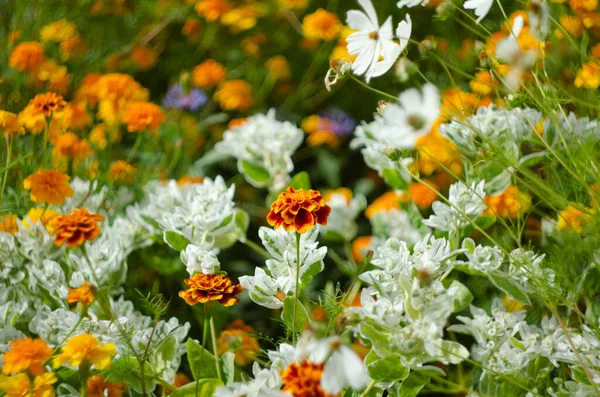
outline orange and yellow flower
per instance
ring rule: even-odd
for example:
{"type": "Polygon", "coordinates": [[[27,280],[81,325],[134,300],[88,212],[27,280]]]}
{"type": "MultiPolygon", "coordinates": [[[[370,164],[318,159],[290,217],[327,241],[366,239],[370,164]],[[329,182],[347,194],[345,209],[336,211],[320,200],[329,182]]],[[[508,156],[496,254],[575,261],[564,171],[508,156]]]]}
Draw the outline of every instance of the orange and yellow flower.
{"type": "Polygon", "coordinates": [[[600,67],[596,61],[591,61],[581,66],[583,67],[578,71],[574,82],[575,86],[580,88],[597,89],[600,85],[600,67]]]}
{"type": "Polygon", "coordinates": [[[22,223],[24,227],[29,229],[30,225],[29,222],[36,223],[39,221],[44,225],[49,232],[53,231],[51,224],[52,219],[53,219],[57,216],[57,212],[55,210],[46,208],[31,208],[23,219],[22,223]]]}
{"type": "Polygon", "coordinates": [[[78,288],[73,289],[69,288],[68,292],[67,303],[80,303],[88,307],[94,301],[96,293],[96,288],[87,282],[85,282],[78,288]]]}
{"type": "Polygon", "coordinates": [[[17,222],[17,217],[14,215],[5,215],[0,217],[0,232],[4,232],[12,234],[15,234],[19,229],[17,222]]]}
{"type": "Polygon", "coordinates": [[[220,107],[225,110],[238,111],[242,112],[248,110],[253,106],[254,102],[252,95],[252,88],[249,83],[243,80],[231,80],[223,83],[214,95],[215,100],[219,102],[220,107]]]}
{"type": "Polygon", "coordinates": [[[45,117],[50,117],[53,113],[61,111],[65,107],[66,103],[61,95],[59,95],[53,92],[45,92],[47,93],[38,94],[31,100],[28,106],[30,106],[34,114],[39,114],[45,117]]]}
{"type": "Polygon", "coordinates": [[[589,214],[582,211],[571,205],[570,204],[567,208],[559,213],[558,217],[557,230],[570,230],[579,233],[583,231],[584,226],[587,222],[589,218],[589,214]]]}
{"type": "Polygon", "coordinates": [[[165,121],[166,117],[160,106],[149,102],[133,102],[127,106],[123,115],[122,120],[127,126],[127,130],[130,132],[143,132],[147,130],[154,134],[160,126],[165,121]]]}
{"type": "Polygon", "coordinates": [[[295,231],[302,234],[310,230],[317,224],[326,225],[331,209],[325,202],[319,191],[310,189],[308,190],[301,189],[297,190],[292,187],[288,187],[287,190],[279,194],[278,198],[272,203],[270,211],[267,217],[268,223],[276,229],[282,226],[287,231],[295,231]]]}
{"type": "Polygon", "coordinates": [[[232,9],[232,5],[226,0],[199,0],[195,6],[195,10],[199,16],[203,17],[210,22],[214,22],[220,20],[223,15],[232,9]]]}
{"type": "Polygon", "coordinates": [[[408,194],[412,200],[419,209],[423,210],[427,209],[431,207],[432,203],[438,199],[438,194],[439,188],[435,183],[427,181],[426,183],[421,183],[417,182],[409,184],[408,189],[408,194]]]}
{"type": "Polygon", "coordinates": [[[323,390],[321,386],[321,380],[324,368],[324,364],[316,364],[305,360],[300,363],[294,362],[281,372],[281,376],[283,383],[282,392],[290,393],[294,397],[334,397],[323,390]]]}
{"type": "Polygon", "coordinates": [[[30,377],[23,372],[13,376],[0,375],[0,390],[4,391],[6,397],[25,397],[29,396],[34,397],[55,397],[55,391],[52,385],[58,380],[53,372],[47,372],[33,378],[33,385],[32,387],[30,377]]]}
{"type": "Polygon", "coordinates": [[[100,375],[93,375],[88,379],[87,384],[87,397],[122,397],[125,390],[125,384],[121,383],[112,383],[108,381],[100,375]]]}
{"type": "Polygon", "coordinates": [[[31,200],[37,203],[45,203],[49,204],[60,205],[64,203],[67,197],[73,197],[74,191],[69,183],[69,176],[58,171],[50,169],[48,170],[39,168],[35,173],[28,176],[23,182],[23,186],[26,190],[30,190],[30,194],[31,200]]]}
{"type": "Polygon", "coordinates": [[[251,363],[255,360],[255,356],[260,352],[260,346],[257,340],[253,335],[257,335],[257,331],[253,328],[245,324],[243,320],[237,319],[228,325],[226,329],[222,331],[217,341],[218,350],[218,354],[221,355],[229,351],[235,353],[235,363],[240,366],[245,366],[251,363]]]}
{"type": "Polygon", "coordinates": [[[185,283],[189,288],[179,292],[179,296],[185,300],[188,305],[194,305],[198,303],[205,303],[215,301],[227,307],[239,302],[239,299],[235,296],[243,291],[243,287],[239,284],[234,284],[228,276],[221,274],[210,274],[196,273],[190,279],[186,279],[185,283]]]}
{"type": "Polygon", "coordinates": [[[209,89],[218,85],[226,78],[226,68],[220,63],[212,59],[208,59],[195,67],[192,71],[192,85],[205,89],[209,89]]]}
{"type": "Polygon", "coordinates": [[[360,262],[364,261],[366,253],[371,247],[372,240],[372,236],[360,236],[355,239],[352,243],[352,254],[353,258],[356,262],[360,262]]]}
{"type": "Polygon", "coordinates": [[[9,58],[9,66],[20,71],[31,72],[35,72],[46,59],[42,45],[36,41],[30,42],[23,42],[14,47],[9,58]]]}
{"type": "Polygon", "coordinates": [[[85,241],[92,241],[96,239],[101,232],[98,222],[104,221],[104,216],[94,213],[89,213],[87,209],[74,209],[71,214],[58,216],[53,220],[52,225],[55,229],[53,233],[56,237],[55,246],[62,246],[65,241],[70,248],[81,246],[85,241]]]}
{"type": "Polygon", "coordinates": [[[329,41],[337,38],[341,33],[343,26],[336,14],[332,13],[321,8],[311,14],[306,15],[303,20],[302,27],[305,37],[309,39],[313,39],[329,41]]]}
{"type": "Polygon", "coordinates": [[[132,183],[137,172],[137,167],[133,166],[122,160],[118,160],[112,164],[107,174],[108,179],[113,182],[132,183]]]}
{"type": "Polygon", "coordinates": [[[19,372],[28,371],[32,374],[39,375],[44,372],[44,362],[48,360],[52,353],[53,349],[48,346],[45,341],[41,339],[24,338],[12,341],[9,346],[11,350],[4,354],[2,372],[6,375],[19,372]]]}
{"type": "Polygon", "coordinates": [[[381,196],[375,200],[366,208],[365,212],[365,216],[369,219],[373,218],[377,212],[388,212],[394,209],[400,209],[400,202],[406,202],[406,197],[393,191],[385,193],[381,196]]]}
{"type": "Polygon", "coordinates": [[[2,131],[5,136],[14,136],[18,134],[24,134],[25,132],[24,128],[19,122],[18,117],[16,114],[2,110],[0,110],[0,131],[2,131]]]}
{"type": "Polygon", "coordinates": [[[93,365],[99,370],[103,370],[109,367],[112,359],[111,358],[116,352],[116,346],[111,343],[100,345],[98,340],[95,336],[86,333],[71,337],[62,348],[60,353],[53,359],[53,366],[57,368],[68,362],[72,367],[81,366],[89,366],[93,365]]]}
{"type": "Polygon", "coordinates": [[[531,208],[531,198],[527,193],[523,192],[514,185],[510,185],[503,193],[498,195],[486,196],[485,199],[488,208],[482,215],[492,217],[499,217],[503,219],[515,220],[523,216],[531,208]]]}

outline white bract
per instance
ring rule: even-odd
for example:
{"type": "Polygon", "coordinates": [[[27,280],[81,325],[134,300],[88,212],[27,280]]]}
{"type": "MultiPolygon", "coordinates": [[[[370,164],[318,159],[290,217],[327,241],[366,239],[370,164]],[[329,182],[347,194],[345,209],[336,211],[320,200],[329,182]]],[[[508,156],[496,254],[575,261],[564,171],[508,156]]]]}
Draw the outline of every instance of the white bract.
{"type": "Polygon", "coordinates": [[[228,130],[224,133],[223,140],[215,145],[216,151],[236,158],[238,169],[249,183],[257,187],[268,187],[273,191],[279,191],[287,185],[290,179],[289,174],[294,168],[291,156],[303,142],[304,134],[299,128],[287,121],[282,122],[275,119],[275,110],[271,109],[266,115],[258,114],[252,116],[241,125],[228,130]]]}
{"type": "Polygon", "coordinates": [[[347,41],[347,47],[349,54],[358,56],[351,67],[356,75],[365,75],[367,82],[373,77],[381,76],[391,68],[407,44],[410,37],[412,26],[410,16],[407,15],[406,20],[400,23],[396,32],[400,40],[400,44],[395,42],[391,16],[387,18],[383,25],[379,26],[376,10],[370,0],[358,0],[364,11],[350,10],[347,15],[347,23],[350,28],[358,31],[348,36],[347,41]]]}
{"type": "Polygon", "coordinates": [[[470,187],[460,182],[451,185],[449,192],[448,203],[437,201],[432,204],[432,208],[434,215],[423,221],[424,224],[438,230],[454,232],[472,223],[486,208],[485,200],[485,193],[483,189],[485,181],[481,181],[478,183],[472,183],[470,187]]]}
{"type": "Polygon", "coordinates": [[[366,198],[362,195],[358,195],[354,197],[349,201],[343,194],[333,193],[326,203],[331,207],[331,212],[327,221],[327,225],[320,228],[320,232],[326,237],[336,240],[341,239],[345,241],[351,241],[356,235],[358,229],[355,220],[363,209],[366,207],[366,198]]]}

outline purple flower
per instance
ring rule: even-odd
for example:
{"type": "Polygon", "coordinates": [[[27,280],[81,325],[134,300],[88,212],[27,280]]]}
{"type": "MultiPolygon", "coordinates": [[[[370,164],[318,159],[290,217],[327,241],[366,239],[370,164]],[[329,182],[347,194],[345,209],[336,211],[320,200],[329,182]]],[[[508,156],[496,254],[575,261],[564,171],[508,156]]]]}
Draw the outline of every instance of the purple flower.
{"type": "Polygon", "coordinates": [[[189,93],[185,93],[181,84],[177,83],[170,87],[163,100],[163,106],[167,108],[186,109],[190,111],[196,111],[207,102],[208,98],[203,90],[196,88],[191,89],[189,93]]]}
{"type": "Polygon", "coordinates": [[[350,135],[354,130],[356,126],[356,121],[349,114],[338,108],[334,108],[324,111],[319,114],[320,120],[317,126],[318,130],[326,130],[331,132],[335,135],[341,137],[350,135]]]}

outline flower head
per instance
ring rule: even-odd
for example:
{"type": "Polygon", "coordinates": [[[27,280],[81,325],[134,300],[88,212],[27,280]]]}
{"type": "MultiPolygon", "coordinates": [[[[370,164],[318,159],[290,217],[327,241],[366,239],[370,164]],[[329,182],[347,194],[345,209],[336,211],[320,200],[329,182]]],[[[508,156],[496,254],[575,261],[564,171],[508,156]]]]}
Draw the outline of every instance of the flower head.
{"type": "Polygon", "coordinates": [[[53,160],[53,164],[56,166],[66,163],[67,160],[71,160],[77,163],[89,158],[93,153],[92,149],[88,141],[84,139],[81,139],[71,132],[68,132],[57,137],[54,141],[54,147],[51,154],[53,160]]]}
{"type": "Polygon", "coordinates": [[[52,220],[57,216],[57,212],[55,210],[46,208],[31,208],[25,216],[22,221],[23,226],[28,229],[31,227],[29,223],[35,224],[39,221],[45,226],[47,230],[51,232],[53,229],[50,224],[52,220]]]}
{"type": "Polygon", "coordinates": [[[14,47],[9,58],[9,66],[20,71],[35,72],[45,60],[43,48],[41,44],[35,40],[31,42],[23,42],[14,47]]]}
{"type": "Polygon", "coordinates": [[[328,41],[336,39],[341,33],[343,26],[336,15],[321,8],[313,13],[305,16],[302,25],[304,36],[309,39],[325,40],[328,41]]]}
{"type": "Polygon", "coordinates": [[[118,160],[112,164],[107,174],[107,178],[113,182],[118,181],[125,183],[132,183],[137,172],[137,167],[133,166],[122,160],[118,160]]]}
{"type": "Polygon", "coordinates": [[[249,83],[243,80],[232,80],[223,83],[214,95],[214,98],[218,101],[221,108],[225,110],[246,111],[255,103],[252,96],[252,88],[249,83]]]}
{"type": "Polygon", "coordinates": [[[286,231],[296,230],[297,232],[302,234],[310,230],[317,224],[326,225],[331,209],[325,202],[319,191],[309,189],[308,191],[303,189],[296,190],[292,187],[288,187],[288,189],[280,194],[275,202],[272,203],[270,212],[267,217],[268,223],[276,229],[283,226],[286,231]]]}
{"type": "Polygon", "coordinates": [[[30,196],[32,200],[37,203],[43,203],[59,205],[63,204],[67,197],[73,197],[74,192],[69,183],[70,176],[55,170],[48,170],[39,168],[35,173],[28,176],[23,182],[24,189],[31,191],[30,196]]]}
{"type": "Polygon", "coordinates": [[[55,22],[49,24],[43,27],[40,31],[40,37],[42,42],[50,42],[48,41],[60,42],[77,37],[78,35],[76,26],[70,22],[65,19],[62,19],[55,22]]]}
{"type": "Polygon", "coordinates": [[[170,87],[163,99],[163,106],[166,108],[185,109],[191,111],[196,111],[207,102],[208,98],[202,89],[194,88],[188,91],[190,92],[185,92],[181,84],[178,83],[170,87]]]}
{"type": "Polygon", "coordinates": [[[126,124],[129,132],[143,132],[147,130],[153,133],[156,131],[165,120],[165,116],[162,110],[159,106],[149,102],[133,102],[127,106],[122,117],[122,121],[126,124]]]}
{"type": "Polygon", "coordinates": [[[31,381],[27,374],[23,373],[8,377],[4,375],[0,376],[0,390],[4,391],[6,397],[23,397],[27,396],[38,397],[55,397],[55,392],[52,385],[57,381],[56,376],[51,372],[47,372],[33,378],[33,388],[31,385],[31,381]]]}
{"type": "Polygon", "coordinates": [[[17,223],[17,217],[14,215],[5,215],[1,217],[0,218],[0,232],[10,233],[11,234],[15,234],[19,229],[19,227],[17,223]]]}
{"type": "Polygon", "coordinates": [[[195,67],[192,71],[192,84],[197,87],[208,89],[220,84],[226,78],[226,69],[222,64],[212,59],[208,59],[195,67]]]}
{"type": "Polygon", "coordinates": [[[25,338],[15,340],[10,343],[10,350],[4,355],[3,360],[2,372],[7,375],[13,373],[25,371],[29,371],[35,375],[43,373],[44,369],[43,363],[50,358],[53,349],[49,347],[44,340],[40,339],[25,338]]]}
{"type": "Polygon", "coordinates": [[[116,352],[116,346],[111,343],[100,345],[98,340],[95,336],[86,333],[71,337],[66,343],[59,354],[54,358],[53,363],[55,369],[68,362],[72,368],[82,365],[94,365],[99,370],[103,370],[109,367],[111,362],[111,358],[116,352]]]}
{"type": "Polygon", "coordinates": [[[243,291],[243,286],[234,284],[228,276],[221,274],[209,274],[197,273],[189,279],[185,279],[185,283],[189,288],[186,290],[179,291],[179,296],[185,300],[187,304],[194,305],[197,303],[206,303],[212,301],[216,301],[224,306],[231,306],[240,300],[235,296],[243,291]]]}
{"type": "Polygon", "coordinates": [[[71,248],[81,246],[86,240],[91,241],[95,240],[100,233],[100,226],[97,224],[105,219],[102,215],[94,213],[89,213],[87,209],[74,209],[72,213],[68,215],[61,215],[55,218],[52,223],[55,229],[53,233],[56,236],[55,245],[62,246],[66,240],[67,246],[71,248]]]}
{"type": "Polygon", "coordinates": [[[502,193],[498,195],[486,196],[485,200],[488,208],[482,215],[493,217],[497,216],[504,219],[510,219],[515,220],[524,216],[531,206],[531,198],[528,194],[521,191],[515,186],[511,185],[502,193]]]}
{"type": "Polygon", "coordinates": [[[73,289],[70,288],[68,292],[67,303],[81,303],[86,306],[89,306],[94,301],[96,293],[96,288],[88,283],[89,282],[84,282],[79,288],[73,289]]]}
{"type": "Polygon", "coordinates": [[[571,205],[569,205],[565,210],[561,211],[558,217],[557,230],[567,230],[574,231],[578,233],[582,232],[585,225],[589,218],[589,215],[571,205]]]}
{"type": "Polygon", "coordinates": [[[199,0],[195,6],[195,10],[199,16],[204,17],[207,21],[212,22],[218,21],[225,13],[232,9],[232,5],[226,0],[199,0]]]}
{"type": "Polygon", "coordinates": [[[112,383],[108,381],[100,375],[92,375],[87,381],[88,394],[86,395],[89,397],[122,397],[125,389],[125,384],[121,383],[112,383]]]}
{"type": "Polygon", "coordinates": [[[301,363],[294,362],[281,372],[281,377],[284,385],[281,391],[289,393],[294,397],[333,397],[322,389],[321,384],[321,380],[324,368],[324,364],[316,364],[304,359],[301,363]]]}
{"type": "Polygon", "coordinates": [[[61,111],[65,107],[66,103],[61,95],[59,95],[53,92],[45,92],[47,93],[38,94],[31,100],[28,106],[31,106],[34,114],[40,114],[47,118],[51,116],[53,113],[61,111]]]}
{"type": "Polygon", "coordinates": [[[2,110],[0,110],[0,132],[3,132],[5,136],[14,136],[18,134],[24,134],[25,130],[21,124],[18,120],[18,116],[16,114],[2,110]]]}
{"type": "Polygon", "coordinates": [[[235,363],[240,366],[244,366],[253,362],[255,357],[260,351],[260,346],[257,340],[253,335],[257,335],[257,331],[253,328],[245,324],[243,320],[237,319],[229,325],[221,333],[217,341],[218,349],[218,354],[221,355],[229,351],[233,352],[235,355],[235,363]]]}

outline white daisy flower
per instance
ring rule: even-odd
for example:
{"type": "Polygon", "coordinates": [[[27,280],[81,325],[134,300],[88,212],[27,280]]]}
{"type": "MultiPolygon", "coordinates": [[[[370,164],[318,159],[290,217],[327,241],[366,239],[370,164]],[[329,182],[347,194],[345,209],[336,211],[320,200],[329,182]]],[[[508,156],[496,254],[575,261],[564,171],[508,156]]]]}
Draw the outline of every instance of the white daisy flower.
{"type": "Polygon", "coordinates": [[[488,14],[494,1],[495,0],[468,0],[462,5],[466,9],[470,9],[474,10],[476,16],[478,17],[476,21],[478,23],[488,14]]]}

